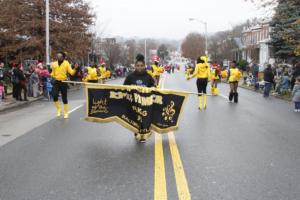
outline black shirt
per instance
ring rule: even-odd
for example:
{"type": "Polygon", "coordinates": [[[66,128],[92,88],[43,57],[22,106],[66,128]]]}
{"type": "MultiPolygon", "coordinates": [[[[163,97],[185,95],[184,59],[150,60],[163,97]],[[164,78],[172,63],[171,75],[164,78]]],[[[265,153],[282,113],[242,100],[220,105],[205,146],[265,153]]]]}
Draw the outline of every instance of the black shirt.
{"type": "Polygon", "coordinates": [[[153,87],[155,86],[155,82],[153,78],[147,72],[141,73],[134,72],[127,76],[127,77],[124,82],[124,85],[134,85],[146,87],[153,87]]]}
{"type": "Polygon", "coordinates": [[[274,82],[274,77],[273,70],[270,68],[266,68],[264,72],[264,81],[272,83],[274,82]]]}

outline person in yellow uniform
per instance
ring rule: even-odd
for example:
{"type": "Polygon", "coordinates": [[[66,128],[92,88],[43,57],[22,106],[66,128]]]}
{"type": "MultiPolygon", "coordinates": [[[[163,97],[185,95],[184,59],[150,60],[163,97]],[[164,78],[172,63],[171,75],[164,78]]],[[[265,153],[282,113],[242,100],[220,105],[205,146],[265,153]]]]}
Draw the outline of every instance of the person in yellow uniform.
{"type": "Polygon", "coordinates": [[[107,70],[105,61],[102,60],[100,63],[100,68],[99,66],[100,74],[100,78],[98,79],[101,79],[101,83],[105,84],[104,83],[106,82],[107,76],[107,70]]]}
{"type": "Polygon", "coordinates": [[[228,80],[230,87],[229,100],[231,103],[233,99],[234,101],[234,103],[238,103],[238,91],[237,93],[238,87],[238,83],[241,77],[241,73],[237,67],[237,65],[236,61],[233,61],[228,71],[227,82],[228,80]]]}
{"type": "Polygon", "coordinates": [[[220,80],[220,71],[217,65],[213,65],[211,71],[211,91],[212,95],[216,95],[215,96],[219,95],[219,92],[218,87],[217,87],[220,80]]]}
{"type": "Polygon", "coordinates": [[[92,66],[87,67],[87,74],[86,78],[87,82],[92,83],[98,83],[98,75],[97,70],[98,70],[96,66],[94,65],[90,65],[92,66]]]}
{"type": "Polygon", "coordinates": [[[69,116],[68,111],[68,104],[67,93],[68,87],[67,83],[62,82],[68,80],[68,74],[73,75],[74,75],[76,71],[72,69],[71,65],[70,64],[66,59],[66,54],[63,52],[59,52],[57,55],[57,61],[52,64],[52,69],[51,76],[53,79],[53,85],[52,94],[56,108],[57,108],[57,117],[61,117],[62,111],[60,104],[58,100],[59,96],[59,92],[61,92],[63,104],[64,104],[64,117],[66,120],[69,116]]]}
{"type": "Polygon", "coordinates": [[[152,65],[151,71],[152,69],[152,73],[151,73],[153,77],[156,82],[156,85],[159,86],[160,77],[163,72],[164,72],[163,68],[159,65],[159,60],[157,59],[154,60],[154,65],[152,65]]]}
{"type": "Polygon", "coordinates": [[[193,68],[189,65],[188,65],[185,71],[185,73],[186,77],[190,76],[192,74],[193,70],[193,68]]]}
{"type": "Polygon", "coordinates": [[[201,56],[201,57],[197,59],[197,64],[194,71],[193,75],[189,76],[187,76],[187,80],[197,77],[197,83],[198,93],[199,93],[198,97],[199,107],[198,105],[199,110],[206,109],[207,107],[207,95],[206,97],[208,81],[210,76],[210,70],[209,65],[205,56],[201,56]],[[202,100],[202,94],[203,96],[203,103],[202,100]]]}

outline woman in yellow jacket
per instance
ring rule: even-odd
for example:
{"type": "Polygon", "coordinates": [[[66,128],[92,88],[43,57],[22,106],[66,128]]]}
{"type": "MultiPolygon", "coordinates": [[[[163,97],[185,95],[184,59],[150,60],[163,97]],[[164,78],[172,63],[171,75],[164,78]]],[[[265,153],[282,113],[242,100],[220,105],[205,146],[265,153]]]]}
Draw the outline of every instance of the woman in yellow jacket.
{"type": "Polygon", "coordinates": [[[233,61],[231,64],[231,66],[228,71],[227,81],[229,81],[230,89],[229,98],[229,100],[231,103],[233,99],[234,101],[234,103],[238,103],[238,93],[237,91],[238,87],[238,83],[241,77],[241,73],[237,67],[237,65],[236,61],[233,61]]]}
{"type": "Polygon", "coordinates": [[[199,106],[199,110],[206,109],[207,107],[207,95],[206,97],[208,81],[210,76],[210,70],[209,65],[205,56],[203,56],[197,59],[197,64],[195,69],[193,75],[187,77],[188,80],[192,78],[197,77],[197,86],[199,95],[198,98],[199,106]],[[202,94],[203,96],[203,105],[202,102],[202,94]]]}
{"type": "Polygon", "coordinates": [[[219,95],[219,92],[218,87],[217,87],[220,80],[220,76],[221,76],[219,69],[217,65],[213,65],[215,66],[212,66],[211,73],[211,91],[212,95],[219,95]]]}
{"type": "Polygon", "coordinates": [[[52,71],[51,76],[53,79],[53,87],[52,94],[56,108],[57,108],[57,116],[60,117],[62,112],[59,101],[58,102],[59,92],[61,92],[63,102],[64,106],[64,118],[66,119],[69,117],[68,112],[68,104],[67,93],[68,87],[67,83],[62,82],[68,80],[68,74],[73,75],[74,75],[76,71],[72,69],[72,68],[69,62],[65,59],[66,57],[65,53],[60,51],[57,55],[57,61],[52,64],[52,71]]]}
{"type": "Polygon", "coordinates": [[[92,65],[88,67],[87,68],[86,70],[87,74],[85,78],[85,82],[86,81],[90,83],[98,83],[98,70],[96,66],[94,65],[92,65]]]}
{"type": "Polygon", "coordinates": [[[159,62],[160,61],[156,60],[154,62],[154,66],[153,64],[151,69],[152,71],[152,75],[155,81],[156,81],[156,85],[159,86],[160,78],[161,75],[164,71],[163,67],[159,66],[159,62]]]}
{"type": "Polygon", "coordinates": [[[99,79],[102,81],[100,82],[104,84],[105,83],[107,78],[108,78],[107,75],[108,74],[107,71],[109,70],[107,70],[105,61],[101,61],[100,64],[99,71],[100,69],[100,75],[99,79]]]}

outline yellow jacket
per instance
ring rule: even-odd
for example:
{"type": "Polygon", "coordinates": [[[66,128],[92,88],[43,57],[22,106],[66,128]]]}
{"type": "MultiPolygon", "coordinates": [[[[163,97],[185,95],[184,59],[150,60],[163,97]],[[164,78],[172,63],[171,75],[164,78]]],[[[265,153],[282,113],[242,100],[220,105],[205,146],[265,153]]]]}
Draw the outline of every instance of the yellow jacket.
{"type": "Polygon", "coordinates": [[[111,77],[111,72],[108,70],[106,70],[105,75],[104,73],[103,78],[105,78],[106,79],[111,77]]]}
{"type": "Polygon", "coordinates": [[[103,66],[99,67],[101,76],[103,76],[104,77],[107,70],[106,67],[101,67],[103,66]]]}
{"type": "Polygon", "coordinates": [[[233,68],[229,69],[229,82],[235,82],[239,81],[241,77],[241,73],[238,68],[233,68]]]}
{"type": "Polygon", "coordinates": [[[98,80],[97,72],[97,68],[89,67],[87,69],[88,73],[87,78],[88,81],[93,80],[98,80]]]}
{"type": "Polygon", "coordinates": [[[186,70],[186,74],[189,75],[190,75],[193,70],[192,68],[187,68],[186,70]]]}
{"type": "Polygon", "coordinates": [[[217,69],[213,68],[211,71],[211,79],[214,80],[219,80],[220,78],[218,74],[217,73],[217,69]]]}
{"type": "Polygon", "coordinates": [[[152,65],[152,76],[160,76],[161,74],[162,72],[163,74],[163,68],[159,66],[155,65],[152,65]]]}
{"type": "Polygon", "coordinates": [[[199,78],[208,78],[209,80],[210,76],[210,71],[209,67],[207,63],[199,63],[201,64],[197,64],[193,74],[191,77],[192,78],[196,77],[199,78]]]}
{"type": "Polygon", "coordinates": [[[68,78],[68,74],[73,75],[75,74],[75,70],[72,69],[70,63],[66,60],[64,60],[62,64],[59,67],[58,61],[54,62],[52,65],[52,70],[51,77],[52,77],[59,81],[66,81],[68,78]]]}
{"type": "Polygon", "coordinates": [[[221,73],[222,78],[227,78],[227,70],[223,70],[221,73]]]}

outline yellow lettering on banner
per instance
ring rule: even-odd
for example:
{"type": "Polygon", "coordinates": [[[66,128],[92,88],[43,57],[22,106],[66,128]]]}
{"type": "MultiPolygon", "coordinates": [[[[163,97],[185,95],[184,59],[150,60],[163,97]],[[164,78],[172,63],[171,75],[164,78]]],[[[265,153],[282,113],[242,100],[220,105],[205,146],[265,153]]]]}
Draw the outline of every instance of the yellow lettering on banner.
{"type": "Polygon", "coordinates": [[[163,97],[162,96],[154,95],[153,96],[153,103],[161,105],[163,104],[163,97]]]}
{"type": "Polygon", "coordinates": [[[163,103],[163,97],[158,95],[152,95],[148,97],[143,97],[137,93],[134,93],[133,96],[131,94],[124,92],[120,92],[110,91],[110,98],[113,99],[118,99],[116,100],[124,99],[124,98],[131,102],[133,102],[133,100],[137,103],[141,104],[143,106],[150,106],[154,104],[154,103],[157,104],[162,105],[163,103]]]}

